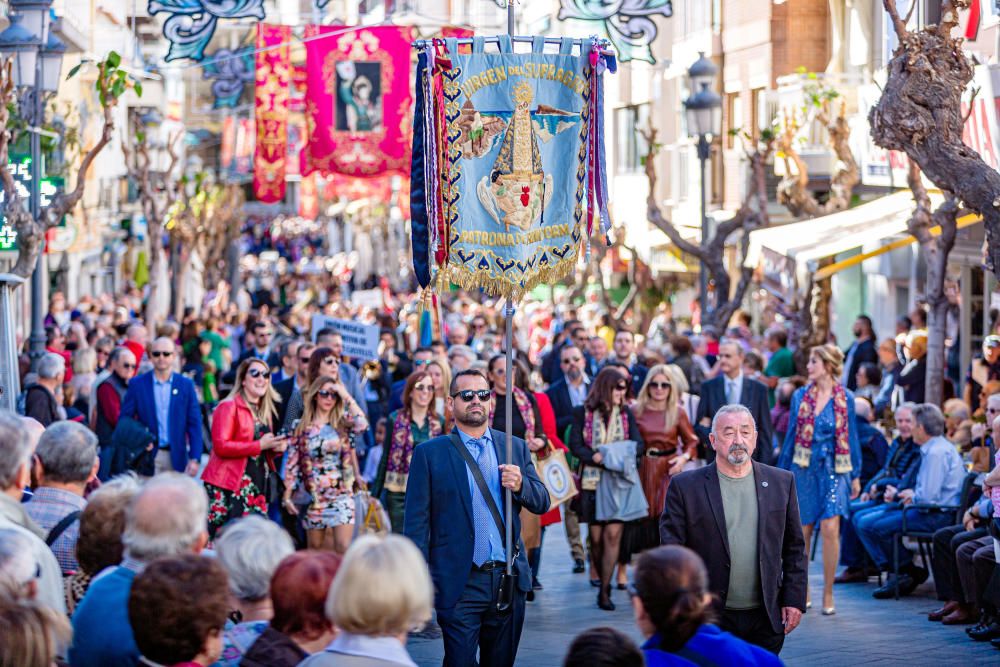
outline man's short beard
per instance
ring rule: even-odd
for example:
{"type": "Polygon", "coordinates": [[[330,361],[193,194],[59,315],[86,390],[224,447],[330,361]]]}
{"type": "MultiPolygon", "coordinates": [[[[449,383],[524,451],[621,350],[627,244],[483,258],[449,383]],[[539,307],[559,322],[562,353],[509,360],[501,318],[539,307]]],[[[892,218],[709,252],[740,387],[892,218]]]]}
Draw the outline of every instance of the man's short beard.
{"type": "Polygon", "coordinates": [[[566,375],[568,379],[573,380],[579,379],[582,375],[582,371],[574,367],[567,371],[566,375]]]}
{"type": "Polygon", "coordinates": [[[485,411],[474,414],[467,412],[460,418],[456,413],[456,422],[464,426],[477,427],[481,426],[486,423],[488,418],[485,411]]]}
{"type": "Polygon", "coordinates": [[[727,455],[727,461],[733,465],[743,465],[749,458],[749,451],[747,448],[740,446],[733,446],[727,455]]]}

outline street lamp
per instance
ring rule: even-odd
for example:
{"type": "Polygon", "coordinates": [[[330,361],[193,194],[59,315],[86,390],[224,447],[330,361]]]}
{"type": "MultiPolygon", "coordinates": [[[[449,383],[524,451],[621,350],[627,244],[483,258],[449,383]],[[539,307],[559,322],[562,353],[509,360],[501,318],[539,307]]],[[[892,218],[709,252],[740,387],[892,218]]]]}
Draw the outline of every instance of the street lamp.
{"type": "MultiPolygon", "coordinates": [[[[708,222],[706,204],[707,176],[707,166],[712,138],[721,134],[721,97],[710,88],[719,69],[700,51],[700,58],[689,68],[688,73],[694,92],[684,102],[689,137],[697,138],[697,155],[700,161],[701,175],[701,231],[703,244],[708,237],[708,222]]],[[[706,315],[708,304],[708,280],[707,273],[702,265],[699,271],[699,301],[702,319],[706,315]]]]}
{"type": "Polygon", "coordinates": [[[11,25],[0,34],[0,52],[6,57],[13,57],[12,70],[13,82],[16,88],[22,88],[33,84],[37,64],[38,50],[41,45],[40,39],[26,27],[22,17],[14,14],[11,18],[11,25]]]}
{"type": "MultiPolygon", "coordinates": [[[[9,5],[12,15],[12,25],[0,35],[0,54],[14,57],[14,83],[20,93],[20,113],[30,132],[31,184],[29,196],[29,210],[36,221],[40,215],[41,150],[39,128],[44,122],[44,95],[57,91],[61,69],[61,63],[66,47],[58,38],[50,34],[52,0],[10,0],[9,5]]],[[[34,363],[44,355],[46,340],[44,328],[44,242],[43,238],[36,266],[31,278],[31,313],[30,356],[34,363]]]]}

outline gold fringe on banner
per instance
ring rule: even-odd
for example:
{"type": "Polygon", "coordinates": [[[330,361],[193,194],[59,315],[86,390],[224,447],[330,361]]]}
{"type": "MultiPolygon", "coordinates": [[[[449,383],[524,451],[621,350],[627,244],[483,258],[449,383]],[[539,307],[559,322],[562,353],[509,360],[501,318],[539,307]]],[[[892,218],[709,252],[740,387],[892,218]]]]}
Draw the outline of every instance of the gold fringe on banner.
{"type": "Polygon", "coordinates": [[[484,271],[473,271],[457,265],[450,265],[449,280],[467,290],[481,289],[494,297],[501,297],[515,301],[519,301],[528,293],[541,283],[551,284],[563,279],[573,271],[578,258],[579,247],[577,252],[544,269],[533,271],[523,285],[514,282],[504,277],[495,277],[484,271]]]}

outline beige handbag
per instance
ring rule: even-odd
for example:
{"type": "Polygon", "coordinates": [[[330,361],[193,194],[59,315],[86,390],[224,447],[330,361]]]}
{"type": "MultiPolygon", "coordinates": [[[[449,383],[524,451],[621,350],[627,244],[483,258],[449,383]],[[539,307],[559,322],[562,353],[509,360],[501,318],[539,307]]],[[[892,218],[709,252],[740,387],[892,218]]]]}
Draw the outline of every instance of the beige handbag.
{"type": "Polygon", "coordinates": [[[573,477],[564,452],[553,448],[550,454],[545,458],[539,460],[536,466],[540,477],[549,492],[552,509],[576,496],[579,492],[574,482],[573,477]]]}

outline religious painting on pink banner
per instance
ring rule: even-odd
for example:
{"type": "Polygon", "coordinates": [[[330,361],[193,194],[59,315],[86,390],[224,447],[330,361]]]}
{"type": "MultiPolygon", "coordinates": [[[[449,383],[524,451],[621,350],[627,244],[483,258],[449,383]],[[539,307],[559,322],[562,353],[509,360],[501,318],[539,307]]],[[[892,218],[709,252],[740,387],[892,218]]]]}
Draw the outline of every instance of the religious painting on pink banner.
{"type": "Polygon", "coordinates": [[[391,173],[408,174],[410,165],[410,130],[412,123],[412,98],[409,76],[413,30],[408,27],[376,27],[344,32],[341,26],[307,26],[305,39],[320,37],[306,42],[307,64],[306,118],[309,140],[301,155],[302,175],[316,172],[362,177],[391,173]],[[318,36],[330,33],[327,39],[318,36]]]}

